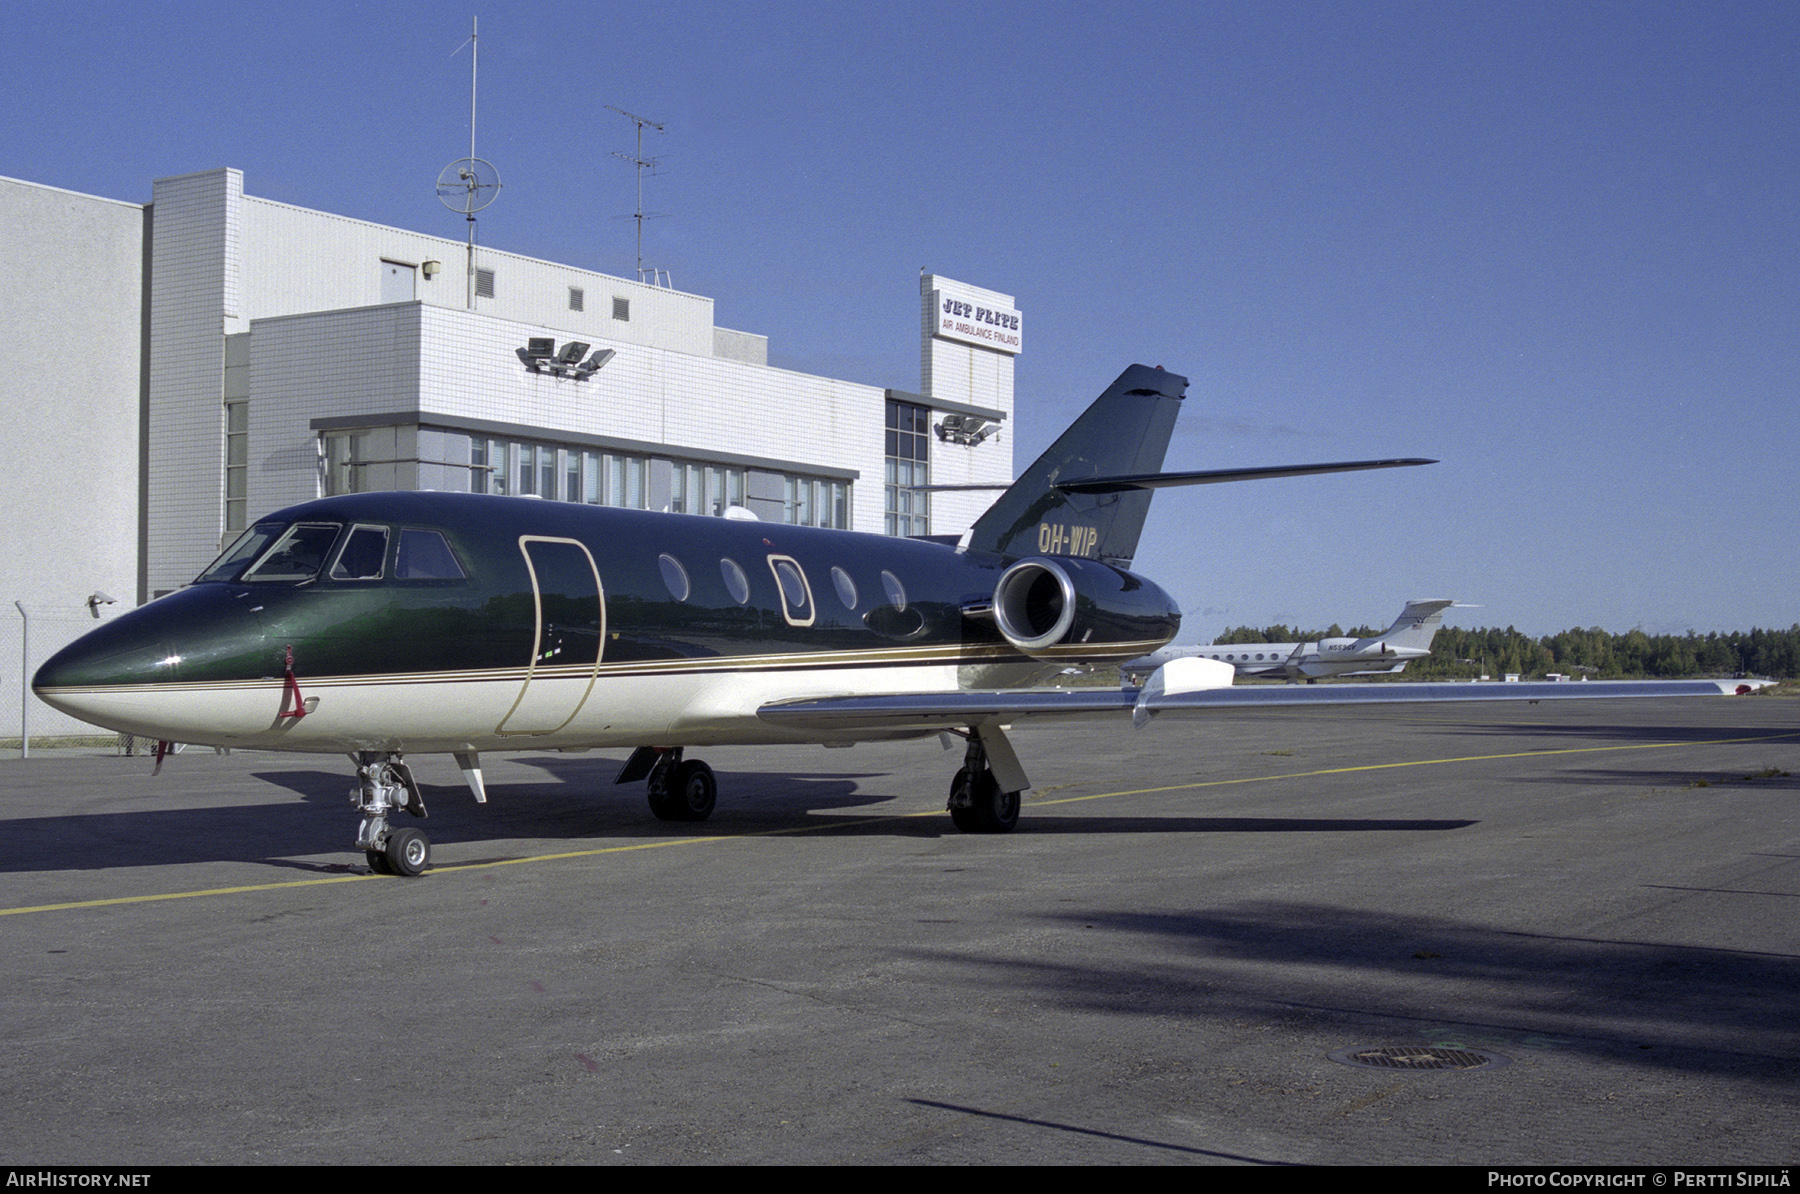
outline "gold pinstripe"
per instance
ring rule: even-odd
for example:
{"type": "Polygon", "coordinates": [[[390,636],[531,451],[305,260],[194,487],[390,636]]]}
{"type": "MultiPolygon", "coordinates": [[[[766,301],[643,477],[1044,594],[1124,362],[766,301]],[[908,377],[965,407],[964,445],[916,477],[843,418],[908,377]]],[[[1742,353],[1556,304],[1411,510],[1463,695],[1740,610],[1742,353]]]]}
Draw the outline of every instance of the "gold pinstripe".
{"type": "MultiPolygon", "coordinates": [[[[596,675],[592,664],[466,670],[303,677],[300,681],[304,688],[414,684],[457,684],[491,682],[523,682],[529,672],[533,679],[647,676],[742,672],[833,670],[873,666],[912,666],[1012,660],[1022,662],[1026,659],[1006,643],[987,644],[942,644],[933,646],[628,661],[600,664],[596,675]]],[[[131,685],[43,688],[45,694],[260,690],[283,682],[281,677],[269,676],[251,680],[203,681],[131,685]]],[[[1162,644],[1162,639],[1121,643],[1073,644],[1046,648],[1033,657],[1043,662],[1074,661],[1102,663],[1134,658],[1162,644]]]]}

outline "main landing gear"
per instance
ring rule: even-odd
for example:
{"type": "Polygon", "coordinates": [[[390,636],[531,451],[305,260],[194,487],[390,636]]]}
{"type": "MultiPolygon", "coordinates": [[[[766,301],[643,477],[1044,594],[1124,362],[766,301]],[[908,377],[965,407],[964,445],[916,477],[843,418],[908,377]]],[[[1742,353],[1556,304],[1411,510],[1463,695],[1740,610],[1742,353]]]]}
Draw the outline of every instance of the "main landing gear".
{"type": "Polygon", "coordinates": [[[420,875],[430,864],[430,842],[424,833],[411,827],[391,829],[386,822],[390,813],[403,810],[421,819],[428,815],[417,785],[399,752],[358,752],[351,757],[358,766],[361,784],[350,792],[350,800],[364,813],[357,837],[357,846],[364,850],[371,871],[409,877],[420,875]]]}
{"type": "Polygon", "coordinates": [[[997,728],[988,730],[972,729],[968,732],[964,764],[953,779],[947,807],[956,828],[966,833],[1004,833],[1012,831],[1018,823],[1024,779],[1022,772],[1016,772],[1017,761],[1002,733],[997,728]],[[1009,776],[1019,783],[1019,789],[1009,791],[996,774],[996,762],[1002,771],[1016,771],[1009,776]],[[989,746],[994,746],[996,755],[1003,753],[1007,758],[990,758],[989,746]]]}
{"type": "Polygon", "coordinates": [[[663,748],[643,747],[633,752],[621,769],[613,783],[622,784],[645,778],[649,808],[658,819],[668,821],[700,822],[709,818],[716,804],[717,784],[712,768],[700,760],[684,760],[682,747],[663,748]]]}

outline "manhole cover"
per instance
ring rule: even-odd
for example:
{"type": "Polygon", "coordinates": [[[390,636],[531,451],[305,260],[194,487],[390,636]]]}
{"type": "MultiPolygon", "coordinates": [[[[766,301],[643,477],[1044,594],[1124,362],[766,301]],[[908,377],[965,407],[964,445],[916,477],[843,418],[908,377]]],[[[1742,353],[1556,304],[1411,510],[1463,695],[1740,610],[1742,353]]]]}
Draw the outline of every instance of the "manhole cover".
{"type": "Polygon", "coordinates": [[[1328,1053],[1328,1059],[1341,1064],[1387,1070],[1412,1071],[1471,1070],[1487,1068],[1500,1068],[1510,1064],[1510,1059],[1499,1054],[1476,1049],[1418,1045],[1414,1046],[1380,1046],[1342,1049],[1328,1053]]]}

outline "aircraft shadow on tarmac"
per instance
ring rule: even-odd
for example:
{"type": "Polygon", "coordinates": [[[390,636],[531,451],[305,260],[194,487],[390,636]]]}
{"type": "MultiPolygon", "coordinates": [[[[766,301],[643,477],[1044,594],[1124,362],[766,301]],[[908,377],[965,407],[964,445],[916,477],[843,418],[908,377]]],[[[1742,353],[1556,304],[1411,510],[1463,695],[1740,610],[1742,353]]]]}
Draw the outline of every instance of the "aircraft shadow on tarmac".
{"type": "Polygon", "coordinates": [[[1796,791],[1800,791],[1800,777],[1783,771],[1757,767],[1731,769],[1714,767],[1679,769],[1588,769],[1570,768],[1549,776],[1514,776],[1512,782],[1531,784],[1571,784],[1604,785],[1645,789],[1689,789],[1699,794],[1707,788],[1728,788],[1734,791],[1753,788],[1789,800],[1796,791]]]}
{"type": "Polygon", "coordinates": [[[1152,912],[1102,909],[1044,911],[1029,916],[1083,933],[1142,938],[1145,949],[1105,949],[1118,964],[1099,963],[1091,949],[1069,962],[1040,953],[1027,959],[932,948],[912,952],[961,970],[970,991],[1112,1015],[1287,1023],[1310,1033],[1342,1034],[1345,1042],[1457,1044],[1514,1053],[1546,1050],[1647,1067],[1742,1078],[1788,1099],[1799,1081],[1800,1025],[1793,1016],[1800,955],[1510,931],[1450,918],[1298,902],[1260,901],[1187,912],[1152,912]]]}
{"type": "MultiPolygon", "coordinates": [[[[422,823],[440,851],[440,865],[452,864],[442,849],[468,843],[517,843],[520,839],[597,845],[622,840],[814,831],[853,836],[910,839],[963,838],[935,802],[908,802],[905,813],[873,809],[893,800],[892,781],[859,787],[859,780],[888,778],[882,773],[816,775],[719,771],[722,800],[712,820],[701,824],[657,822],[647,809],[641,785],[613,786],[619,759],[508,759],[548,773],[551,778],[520,780],[506,775],[509,768],[489,766],[489,803],[477,806],[464,785],[419,782],[430,816],[422,823]]],[[[341,770],[282,769],[247,774],[242,804],[13,819],[0,839],[0,873],[172,866],[218,861],[253,862],[316,873],[360,868],[347,796],[351,782],[341,770]],[[251,788],[256,783],[293,792],[301,801],[259,802],[251,788]]],[[[1478,824],[1475,819],[1079,815],[1062,810],[1053,815],[1031,815],[1029,797],[1020,834],[1187,833],[1340,833],[1456,830],[1478,824]]],[[[480,859],[521,856],[516,848],[480,859]]]]}
{"type": "MultiPolygon", "coordinates": [[[[1586,724],[1557,721],[1490,723],[1471,722],[1440,726],[1445,731],[1490,737],[1588,738],[1617,740],[1627,742],[1699,744],[1709,742],[1738,742],[1749,737],[1772,742],[1800,740],[1800,731],[1787,732],[1757,727],[1684,726],[1664,724],[1635,725],[1621,724],[1586,724]]],[[[1557,748],[1545,745],[1546,750],[1557,748]]]]}

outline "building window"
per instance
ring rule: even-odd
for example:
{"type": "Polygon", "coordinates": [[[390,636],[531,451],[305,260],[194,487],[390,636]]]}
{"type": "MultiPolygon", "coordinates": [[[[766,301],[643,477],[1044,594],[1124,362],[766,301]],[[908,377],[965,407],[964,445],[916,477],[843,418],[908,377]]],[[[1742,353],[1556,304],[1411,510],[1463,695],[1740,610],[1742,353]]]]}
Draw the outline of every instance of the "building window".
{"type": "MultiPolygon", "coordinates": [[[[659,497],[658,506],[672,512],[719,516],[732,506],[745,505],[748,471],[741,467],[700,463],[582,446],[476,436],[469,440],[470,492],[504,495],[533,495],[553,500],[636,509],[650,509],[652,463],[668,463],[670,484],[666,507],[659,497]]],[[[848,492],[834,496],[843,521],[808,524],[847,526],[848,492]]],[[[338,451],[347,455],[354,449],[348,445],[338,451]]],[[[847,490],[846,483],[836,482],[837,490],[847,490]]],[[[827,503],[835,499],[828,490],[827,503]]]]}
{"type": "Polygon", "coordinates": [[[908,536],[929,534],[929,494],[910,488],[929,484],[930,410],[923,406],[889,399],[886,410],[886,443],[885,530],[889,535],[908,536]]]}
{"type": "Polygon", "coordinates": [[[244,530],[247,524],[247,484],[248,438],[247,434],[248,402],[244,400],[233,400],[225,403],[225,480],[224,531],[229,534],[235,534],[244,530]]]}
{"type": "Polygon", "coordinates": [[[584,310],[584,289],[576,287],[568,287],[568,310],[580,312],[584,310]]]}
{"type": "Polygon", "coordinates": [[[477,297],[490,298],[495,297],[495,270],[478,268],[476,272],[476,281],[475,292],[477,297]]]}
{"type": "Polygon", "coordinates": [[[617,321],[630,321],[630,302],[628,298],[614,297],[612,301],[612,318],[617,321]]]}
{"type": "Polygon", "coordinates": [[[747,473],[741,468],[677,462],[673,466],[670,512],[722,516],[729,507],[743,505],[747,473]]]}
{"type": "Polygon", "coordinates": [[[849,529],[849,486],[847,482],[821,478],[790,475],[784,478],[783,520],[788,524],[843,529],[849,529]]]}
{"type": "Polygon", "coordinates": [[[370,432],[363,431],[327,434],[324,438],[325,471],[324,494],[330,496],[361,492],[363,488],[365,467],[370,455],[369,450],[370,432]]]}

